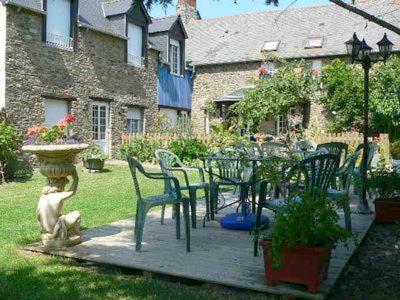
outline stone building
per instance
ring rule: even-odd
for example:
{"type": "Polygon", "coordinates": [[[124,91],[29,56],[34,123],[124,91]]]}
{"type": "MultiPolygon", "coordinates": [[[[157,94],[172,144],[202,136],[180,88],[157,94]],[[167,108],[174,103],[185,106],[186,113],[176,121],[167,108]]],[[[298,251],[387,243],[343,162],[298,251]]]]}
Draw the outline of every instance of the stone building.
{"type": "Polygon", "coordinates": [[[11,121],[21,132],[25,132],[29,126],[43,124],[52,126],[67,113],[73,113],[77,118],[76,134],[84,141],[94,141],[110,154],[115,154],[121,141],[121,135],[126,132],[139,132],[150,125],[158,111],[157,92],[157,71],[160,51],[148,44],[148,30],[151,19],[144,7],[135,7],[130,0],[108,1],[94,0],[38,0],[0,0],[0,107],[6,107],[11,121]]]}
{"type": "MultiPolygon", "coordinates": [[[[197,128],[202,132],[209,132],[210,116],[206,109],[208,101],[216,102],[221,116],[229,105],[240,100],[249,84],[249,79],[258,77],[258,69],[264,62],[266,68],[273,72],[277,67],[273,61],[264,61],[265,55],[282,59],[304,59],[310,62],[310,66],[315,69],[319,69],[334,58],[348,59],[344,42],[352,37],[353,32],[357,32],[358,36],[365,39],[370,46],[375,45],[373,52],[378,50],[376,44],[387,30],[335,5],[329,5],[299,8],[290,8],[286,10],[271,10],[254,13],[210,19],[201,19],[196,7],[196,0],[179,0],[178,11],[184,17],[185,25],[189,38],[187,42],[187,58],[191,63],[195,71],[195,78],[193,90],[193,99],[192,116],[197,128]]],[[[398,25],[400,21],[398,14],[400,5],[390,0],[382,0],[378,6],[370,0],[359,1],[361,8],[398,25]]],[[[310,122],[319,123],[324,122],[324,112],[320,106],[312,104],[306,117],[310,122]]],[[[286,116],[281,116],[276,120],[269,120],[267,129],[278,134],[284,129],[286,116]]],[[[400,36],[387,31],[389,39],[395,44],[394,51],[400,50],[400,36]]]]}

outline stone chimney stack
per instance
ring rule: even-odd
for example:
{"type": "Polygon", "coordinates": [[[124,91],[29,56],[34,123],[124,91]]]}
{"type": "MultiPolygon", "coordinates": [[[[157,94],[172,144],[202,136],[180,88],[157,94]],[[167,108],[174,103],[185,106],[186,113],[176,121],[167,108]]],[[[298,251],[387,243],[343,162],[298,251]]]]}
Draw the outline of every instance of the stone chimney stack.
{"type": "Polygon", "coordinates": [[[193,20],[197,20],[201,19],[201,17],[197,9],[196,0],[178,0],[177,13],[181,16],[182,20],[185,25],[189,23],[189,22],[193,20]]]}

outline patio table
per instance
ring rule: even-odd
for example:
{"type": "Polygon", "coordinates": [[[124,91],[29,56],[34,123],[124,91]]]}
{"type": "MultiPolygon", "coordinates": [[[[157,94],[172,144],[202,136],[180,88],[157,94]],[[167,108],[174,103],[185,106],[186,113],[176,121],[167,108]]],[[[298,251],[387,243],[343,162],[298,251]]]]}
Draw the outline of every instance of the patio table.
{"type": "MultiPolygon", "coordinates": [[[[212,175],[219,178],[239,185],[240,189],[239,199],[228,204],[221,206],[209,214],[214,213],[231,206],[238,204],[238,208],[236,213],[227,215],[221,220],[221,224],[223,227],[231,229],[248,230],[252,229],[255,225],[256,215],[255,216],[256,196],[256,185],[262,180],[258,176],[258,167],[259,163],[265,163],[271,159],[271,157],[256,156],[256,157],[246,158],[246,162],[250,163],[252,169],[251,176],[247,178],[242,177],[239,181],[235,181],[229,178],[224,178],[213,172],[212,175]],[[250,205],[248,201],[248,194],[251,187],[252,197],[251,213],[250,210],[250,205]],[[239,213],[239,207],[241,207],[241,211],[239,213]]],[[[240,158],[217,157],[219,158],[201,158],[205,166],[206,166],[205,161],[237,161],[239,164],[240,158]]],[[[262,224],[266,224],[269,222],[268,217],[264,216],[262,219],[262,224]]],[[[289,163],[293,160],[289,158],[281,158],[289,163]]],[[[203,228],[205,225],[206,215],[203,221],[203,228]]],[[[206,172],[210,174],[209,169],[205,167],[206,172]]],[[[283,172],[286,167],[283,166],[283,172]]]]}

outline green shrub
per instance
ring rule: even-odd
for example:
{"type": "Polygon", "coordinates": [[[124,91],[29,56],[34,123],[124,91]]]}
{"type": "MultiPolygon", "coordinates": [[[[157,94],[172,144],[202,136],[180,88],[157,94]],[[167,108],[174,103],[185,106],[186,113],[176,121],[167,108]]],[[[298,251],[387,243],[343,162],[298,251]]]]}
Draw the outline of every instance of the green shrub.
{"type": "Polygon", "coordinates": [[[269,254],[274,263],[274,267],[279,268],[282,262],[281,252],[285,248],[290,248],[295,246],[312,247],[318,247],[333,246],[339,241],[344,243],[353,236],[349,231],[343,228],[338,225],[339,217],[336,211],[334,203],[324,199],[315,199],[309,195],[303,194],[301,197],[302,201],[294,201],[284,207],[276,216],[276,222],[271,233],[265,238],[272,241],[272,245],[269,254]]]}
{"type": "Polygon", "coordinates": [[[197,139],[191,139],[187,140],[183,140],[173,141],[170,145],[169,150],[174,153],[184,162],[190,163],[202,157],[207,156],[208,152],[208,148],[206,144],[197,139]]]}
{"type": "Polygon", "coordinates": [[[81,152],[80,156],[83,160],[94,159],[106,159],[107,157],[107,156],[100,148],[97,144],[91,143],[88,148],[81,152]]]}
{"type": "Polygon", "coordinates": [[[13,163],[13,162],[17,161],[18,155],[18,151],[21,144],[21,140],[16,131],[14,127],[10,125],[5,121],[1,121],[0,124],[0,184],[4,182],[6,177],[5,170],[6,166],[13,163]]]}
{"type": "Polygon", "coordinates": [[[391,144],[390,147],[390,153],[392,158],[398,160],[400,159],[400,140],[397,140],[397,141],[391,144]]]}
{"type": "Polygon", "coordinates": [[[388,200],[395,200],[400,201],[400,175],[398,172],[394,172],[384,169],[378,169],[378,170],[370,173],[367,181],[366,186],[369,192],[375,196],[376,198],[388,200]]]}
{"type": "Polygon", "coordinates": [[[155,150],[156,150],[162,147],[161,142],[154,139],[150,139],[138,137],[132,139],[129,143],[125,143],[120,146],[119,150],[120,158],[125,160],[127,154],[135,158],[141,162],[152,162],[152,163],[156,162],[155,154],[155,150]]]}

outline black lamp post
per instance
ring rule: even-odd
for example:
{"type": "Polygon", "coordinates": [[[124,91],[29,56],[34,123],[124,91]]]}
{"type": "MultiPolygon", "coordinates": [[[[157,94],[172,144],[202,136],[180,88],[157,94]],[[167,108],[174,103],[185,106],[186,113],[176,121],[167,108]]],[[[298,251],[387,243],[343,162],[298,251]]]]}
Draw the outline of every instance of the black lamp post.
{"type": "Polygon", "coordinates": [[[377,43],[381,58],[372,58],[371,53],[372,49],[366,42],[364,38],[361,42],[355,32],[352,39],[346,42],[346,46],[348,54],[351,55],[352,63],[357,62],[361,63],[364,70],[364,142],[363,161],[364,165],[361,167],[362,173],[362,194],[357,208],[357,212],[363,214],[373,213],[368,206],[366,187],[365,183],[367,179],[368,143],[369,121],[369,72],[373,63],[380,61],[386,62],[386,60],[390,57],[393,45],[393,44],[387,37],[385,32],[383,39],[377,43]]]}

